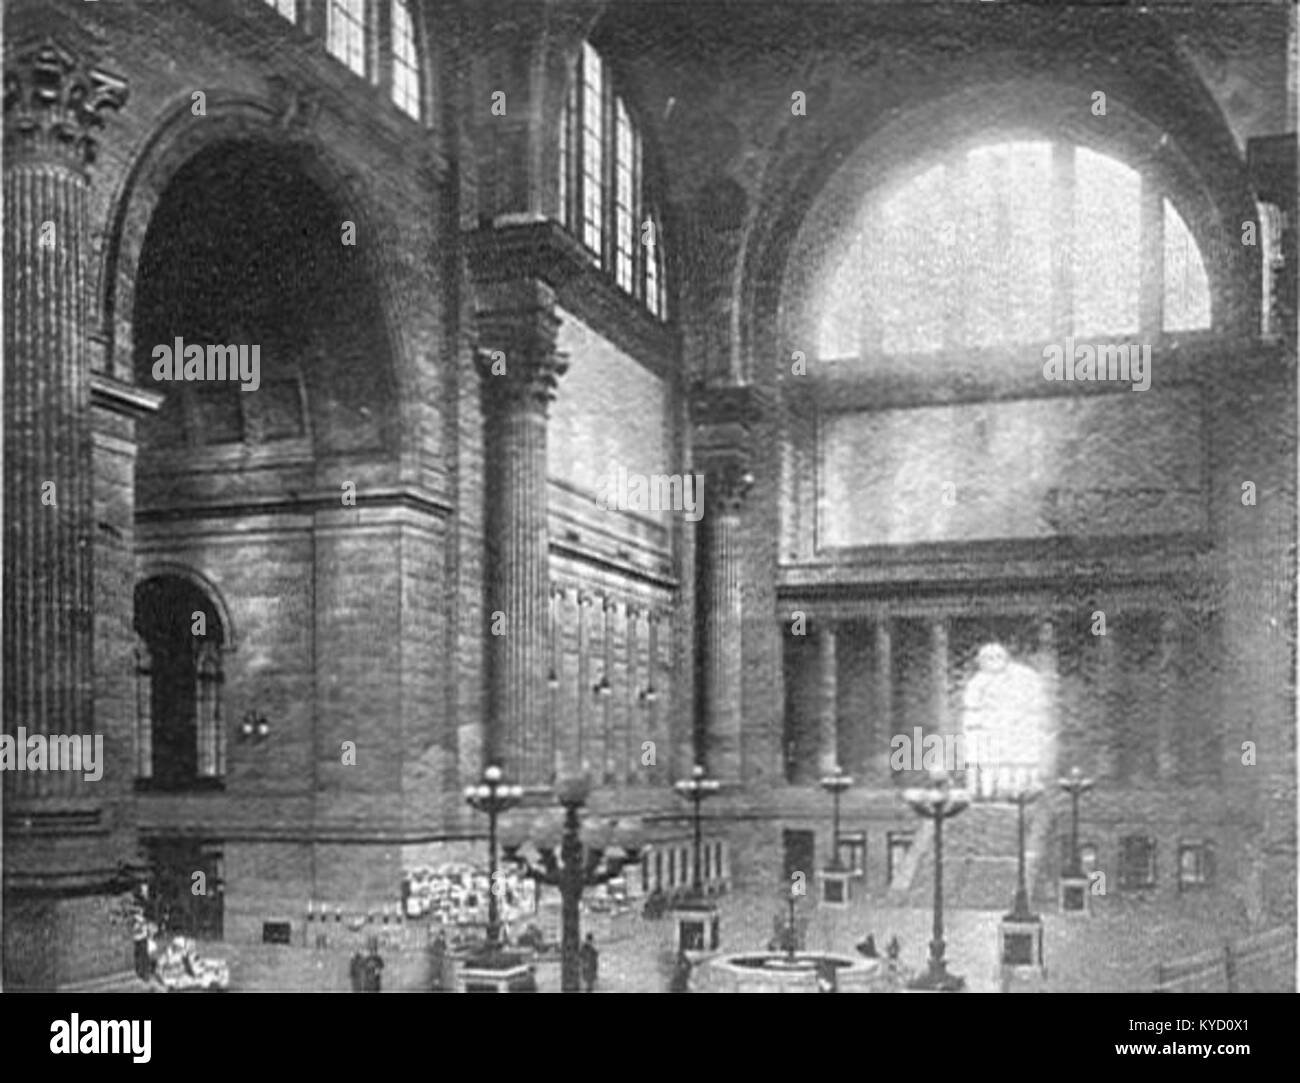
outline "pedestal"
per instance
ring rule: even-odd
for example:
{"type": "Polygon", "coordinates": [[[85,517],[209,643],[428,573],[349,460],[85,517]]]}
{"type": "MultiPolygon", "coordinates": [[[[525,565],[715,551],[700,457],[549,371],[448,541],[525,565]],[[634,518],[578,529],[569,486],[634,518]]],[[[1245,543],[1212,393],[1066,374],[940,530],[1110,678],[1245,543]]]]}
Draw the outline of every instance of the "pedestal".
{"type": "Polygon", "coordinates": [[[1091,911],[1090,894],[1090,882],[1086,876],[1062,876],[1059,882],[1059,907],[1062,914],[1088,915],[1091,911]]]}
{"type": "Polygon", "coordinates": [[[826,868],[821,871],[821,901],[824,906],[837,909],[847,909],[852,897],[852,881],[860,875],[848,868],[826,868]]]}
{"type": "Polygon", "coordinates": [[[717,951],[720,945],[720,917],[718,908],[709,902],[683,903],[670,911],[674,933],[673,952],[685,951],[693,961],[699,956],[717,951]]]}
{"type": "Polygon", "coordinates": [[[936,967],[930,963],[926,972],[917,977],[904,988],[902,992],[961,992],[966,990],[965,978],[949,973],[944,966],[936,967]]]}
{"type": "Polygon", "coordinates": [[[459,968],[456,980],[456,988],[462,992],[485,992],[496,993],[537,991],[534,966],[519,954],[470,956],[459,968]]]}
{"type": "Polygon", "coordinates": [[[1039,918],[1019,918],[1013,915],[1006,915],[1000,922],[998,934],[999,974],[1002,990],[1007,992],[1012,984],[1037,985],[1046,975],[1043,954],[1043,924],[1039,918]]]}

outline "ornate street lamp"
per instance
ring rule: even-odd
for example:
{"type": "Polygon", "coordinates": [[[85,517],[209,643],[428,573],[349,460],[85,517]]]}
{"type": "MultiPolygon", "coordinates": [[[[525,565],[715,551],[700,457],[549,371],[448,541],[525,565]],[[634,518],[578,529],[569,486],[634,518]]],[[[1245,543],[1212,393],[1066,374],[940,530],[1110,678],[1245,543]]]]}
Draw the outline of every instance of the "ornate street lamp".
{"type": "Polygon", "coordinates": [[[523,786],[503,783],[502,769],[493,763],[485,768],[481,782],[465,788],[466,801],[475,809],[488,815],[489,821],[489,877],[488,906],[489,912],[486,943],[488,954],[499,949],[501,927],[499,907],[499,893],[501,889],[497,864],[497,824],[500,814],[518,805],[523,796],[523,786]]]}
{"type": "Polygon", "coordinates": [[[1085,777],[1077,766],[1071,768],[1069,775],[1058,780],[1060,788],[1070,795],[1072,808],[1071,831],[1070,865],[1066,873],[1068,877],[1078,879],[1085,878],[1081,863],[1078,841],[1078,817],[1080,797],[1094,787],[1095,781],[1085,777]]]}
{"type": "Polygon", "coordinates": [[[677,781],[673,786],[678,794],[693,802],[693,860],[692,893],[696,900],[703,898],[703,888],[701,864],[702,833],[701,818],[701,805],[704,800],[720,791],[720,784],[717,780],[708,778],[705,767],[697,763],[694,767],[690,778],[677,781]]]}
{"type": "Polygon", "coordinates": [[[1012,910],[1003,916],[999,926],[999,955],[1005,992],[1013,976],[1043,975],[1043,930],[1041,918],[1030,909],[1027,888],[1025,808],[1043,792],[1038,783],[1031,783],[1016,794],[1015,799],[1018,810],[1018,879],[1012,910]]]}
{"type": "Polygon", "coordinates": [[[840,765],[836,763],[833,773],[820,778],[820,786],[832,795],[833,803],[832,855],[828,868],[837,871],[842,867],[840,855],[840,797],[853,783],[853,779],[844,773],[840,765]]]}
{"type": "Polygon", "coordinates": [[[1082,866],[1078,838],[1079,802],[1081,796],[1093,788],[1094,780],[1084,777],[1078,766],[1071,768],[1069,775],[1058,780],[1061,790],[1070,795],[1072,808],[1070,854],[1068,866],[1061,876],[1059,883],[1059,903],[1061,911],[1080,913],[1088,911],[1088,881],[1082,866]]]}
{"type": "Polygon", "coordinates": [[[910,983],[909,988],[920,991],[957,991],[964,988],[966,982],[961,977],[948,974],[944,958],[942,871],[942,829],[944,820],[960,813],[969,805],[969,796],[964,790],[952,789],[949,777],[945,771],[933,771],[930,785],[922,788],[910,788],[904,791],[903,797],[917,814],[934,821],[934,851],[935,857],[933,907],[933,931],[927,972],[910,983]]]}
{"type": "Polygon", "coordinates": [[[1031,784],[1018,792],[1015,799],[1018,809],[1018,878],[1012,911],[1006,916],[1006,920],[1022,922],[1035,922],[1039,920],[1029,907],[1026,876],[1025,808],[1042,794],[1042,788],[1036,784],[1031,784]]]}
{"type": "Polygon", "coordinates": [[[605,883],[619,875],[624,866],[639,861],[639,851],[634,845],[624,845],[623,856],[605,857],[605,846],[593,847],[584,845],[580,837],[580,811],[585,805],[590,789],[590,780],[586,776],[562,783],[557,792],[557,798],[565,813],[563,831],[558,859],[554,846],[534,843],[540,856],[540,867],[534,865],[520,853],[518,845],[506,845],[505,851],[507,858],[521,865],[528,876],[538,882],[558,887],[562,899],[561,988],[563,992],[580,992],[580,899],[585,888],[605,883]]]}

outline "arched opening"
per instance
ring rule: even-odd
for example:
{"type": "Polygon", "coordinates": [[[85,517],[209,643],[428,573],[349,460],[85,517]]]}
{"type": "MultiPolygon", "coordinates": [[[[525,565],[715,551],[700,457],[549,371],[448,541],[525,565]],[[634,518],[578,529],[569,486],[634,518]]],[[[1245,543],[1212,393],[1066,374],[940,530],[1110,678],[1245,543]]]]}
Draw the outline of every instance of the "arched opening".
{"type": "Polygon", "coordinates": [[[225,744],[222,714],[222,654],[226,633],[216,604],[190,580],[171,574],[147,579],[136,587],[134,624],[137,635],[137,710],[136,771],[138,784],[150,789],[181,790],[221,786],[225,771],[225,744]]]}
{"type": "MultiPolygon", "coordinates": [[[[833,240],[813,291],[808,332],[816,357],[874,371],[909,359],[1044,344],[1063,334],[1117,339],[1211,329],[1210,286],[1201,252],[1177,208],[1147,177],[1118,159],[1082,146],[1040,139],[985,141],[947,155],[865,195],[858,211],[833,240]],[[1143,274],[1150,276],[1151,303],[1143,304],[1143,274]]],[[[994,366],[1000,359],[991,351],[984,362],[994,366]]]]}
{"type": "Polygon", "coordinates": [[[224,445],[260,446],[264,455],[380,451],[394,446],[395,423],[389,341],[380,301],[364,265],[359,223],[325,194],[295,150],[275,148],[254,139],[215,143],[194,156],[172,176],[154,210],[140,253],[134,299],[134,355],[137,382],[167,395],[158,415],[142,426],[142,505],[152,502],[148,476],[184,472],[199,458],[224,445]]]}

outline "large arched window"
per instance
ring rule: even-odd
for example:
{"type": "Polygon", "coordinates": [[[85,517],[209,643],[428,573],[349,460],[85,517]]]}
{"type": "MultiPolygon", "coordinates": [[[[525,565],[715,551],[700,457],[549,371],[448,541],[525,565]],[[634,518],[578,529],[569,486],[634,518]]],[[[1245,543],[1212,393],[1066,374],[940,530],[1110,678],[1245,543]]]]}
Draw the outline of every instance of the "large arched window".
{"type": "Polygon", "coordinates": [[[667,319],[662,227],[658,195],[647,174],[643,136],[633,113],[624,98],[616,92],[610,70],[593,46],[584,43],[567,91],[561,134],[559,197],[561,220],[585,245],[622,290],[642,302],[654,316],[667,319]]]}
{"type": "Polygon", "coordinates": [[[183,577],[167,575],[154,577],[138,585],[135,592],[135,627],[137,635],[137,778],[142,784],[159,789],[182,789],[220,784],[225,768],[225,741],[221,717],[222,653],[225,631],[216,608],[204,592],[183,577]]]}
{"type": "Polygon", "coordinates": [[[891,358],[1047,342],[1066,335],[1115,338],[1209,329],[1211,292],[1203,260],[1189,230],[1173,204],[1131,167],[1082,146],[1027,140],[986,144],[947,157],[870,198],[847,231],[848,239],[826,272],[814,299],[816,350],[823,359],[891,358]]]}

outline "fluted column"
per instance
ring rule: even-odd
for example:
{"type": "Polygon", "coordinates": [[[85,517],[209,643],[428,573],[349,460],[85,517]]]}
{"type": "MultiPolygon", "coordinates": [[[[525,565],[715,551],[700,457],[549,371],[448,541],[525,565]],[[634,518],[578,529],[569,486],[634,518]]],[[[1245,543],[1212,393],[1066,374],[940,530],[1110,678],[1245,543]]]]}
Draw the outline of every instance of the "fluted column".
{"type": "MultiPolygon", "coordinates": [[[[95,541],[92,386],[88,349],[87,268],[93,248],[88,218],[89,187],[105,115],[126,104],[125,82],[94,67],[82,50],[95,45],[54,8],[31,7],[6,11],[4,111],[4,357],[3,724],[6,735],[43,735],[63,734],[98,756],[98,779],[83,757],[83,770],[4,771],[4,988],[42,990],[126,987],[131,983],[131,935],[111,921],[112,906],[129,887],[133,832],[121,800],[130,781],[121,716],[96,720],[93,549],[95,541]],[[45,35],[58,24],[60,41],[45,35]]],[[[146,404],[114,389],[95,388],[99,403],[133,409],[146,404]]]]}
{"type": "Polygon", "coordinates": [[[1175,729],[1181,716],[1178,707],[1178,668],[1179,626],[1176,615],[1167,613],[1160,616],[1157,681],[1159,698],[1156,714],[1156,777],[1163,782],[1173,782],[1177,769],[1175,742],[1175,729]]]}
{"type": "Polygon", "coordinates": [[[740,459],[732,459],[705,469],[705,488],[708,513],[706,530],[703,665],[704,732],[702,743],[710,773],[722,780],[737,780],[741,774],[742,676],[742,605],[739,544],[741,506],[753,480],[740,459]]]}
{"type": "Polygon", "coordinates": [[[893,707],[893,659],[891,622],[889,616],[882,616],[874,623],[875,689],[875,715],[872,726],[868,760],[869,768],[875,780],[882,783],[891,781],[889,762],[890,741],[894,732],[893,707]]]}
{"type": "MultiPolygon", "coordinates": [[[[4,728],[6,733],[90,735],[92,731],[93,591],[91,549],[94,531],[85,271],[91,248],[87,218],[87,190],[104,112],[121,108],[126,98],[125,83],[92,68],[52,40],[17,47],[6,56],[4,137],[5,403],[4,537],[4,728]]],[[[95,788],[77,772],[5,772],[6,800],[48,796],[89,796],[95,788]]]]}
{"type": "Polygon", "coordinates": [[[818,698],[818,752],[817,769],[821,775],[833,774],[838,763],[838,679],[837,634],[835,626],[828,622],[817,632],[819,693],[818,698]]]}
{"type": "Polygon", "coordinates": [[[537,282],[527,288],[495,291],[479,318],[480,348],[478,355],[484,391],[487,448],[489,609],[494,626],[488,634],[489,708],[486,745],[488,758],[526,786],[549,786],[555,759],[554,734],[548,724],[546,676],[549,664],[548,648],[547,413],[568,361],[554,349],[558,320],[551,291],[537,282]]]}
{"type": "Polygon", "coordinates": [[[1095,688],[1094,695],[1099,708],[1098,732],[1088,735],[1089,748],[1098,778],[1113,781],[1123,776],[1120,768],[1122,720],[1116,713],[1119,691],[1117,687],[1120,675],[1120,668],[1112,632],[1108,630],[1107,634],[1094,636],[1096,665],[1094,672],[1095,688]]]}
{"type": "Polygon", "coordinates": [[[1049,616],[1040,621],[1038,627],[1038,649],[1046,725],[1046,732],[1039,735],[1039,770],[1041,778],[1052,778],[1061,761],[1060,743],[1063,737],[1059,699],[1059,652],[1056,623],[1053,617],[1049,616]]]}
{"type": "Polygon", "coordinates": [[[933,726],[936,733],[946,733],[950,719],[949,688],[949,639],[947,618],[940,617],[930,621],[932,699],[934,714],[933,726]]]}

